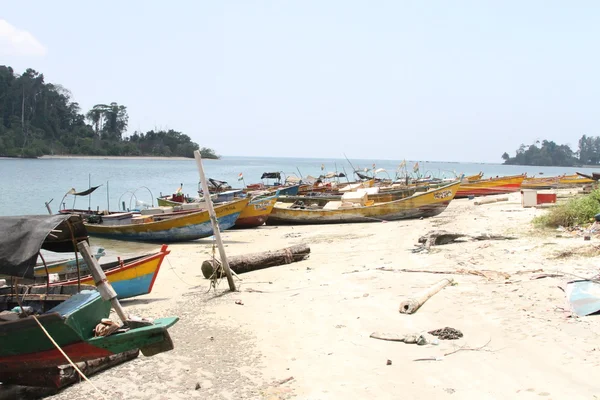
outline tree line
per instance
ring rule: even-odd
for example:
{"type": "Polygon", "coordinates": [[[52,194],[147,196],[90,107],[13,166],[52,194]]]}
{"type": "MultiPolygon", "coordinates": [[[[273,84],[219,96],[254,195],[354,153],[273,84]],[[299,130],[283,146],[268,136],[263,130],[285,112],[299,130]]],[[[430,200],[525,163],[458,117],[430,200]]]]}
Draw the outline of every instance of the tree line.
{"type": "Polygon", "coordinates": [[[189,136],[174,130],[152,130],[145,132],[136,132],[130,136],[126,136],[128,121],[127,107],[115,102],[108,104],[98,104],[84,114],[78,103],[71,100],[72,96],[69,90],[58,84],[46,83],[43,75],[31,68],[19,75],[9,66],[0,65],[0,156],[13,157],[38,157],[44,155],[150,156],[172,156],[193,157],[194,150],[200,150],[203,158],[219,158],[213,149],[199,147],[189,136]]]}
{"type": "Polygon", "coordinates": [[[583,135],[578,142],[578,147],[577,151],[573,151],[570,146],[565,144],[559,145],[552,141],[545,140],[536,142],[530,145],[523,144],[517,149],[514,157],[511,157],[506,151],[502,156],[504,164],[511,165],[560,166],[600,165],[600,137],[589,136],[583,135]]]}

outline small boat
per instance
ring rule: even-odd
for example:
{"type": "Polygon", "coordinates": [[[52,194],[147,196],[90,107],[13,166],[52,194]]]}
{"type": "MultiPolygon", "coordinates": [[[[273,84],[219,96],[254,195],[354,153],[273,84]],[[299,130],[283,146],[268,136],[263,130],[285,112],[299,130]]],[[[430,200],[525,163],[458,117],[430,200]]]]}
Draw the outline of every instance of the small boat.
{"type": "MultiPolygon", "coordinates": [[[[116,292],[119,299],[124,299],[147,294],[151,292],[162,263],[164,259],[170,252],[167,248],[167,245],[163,245],[159,252],[139,257],[135,257],[129,260],[118,261],[111,263],[100,265],[105,273],[107,278],[116,292]]],[[[74,285],[94,285],[94,280],[92,276],[88,274],[78,279],[58,280],[60,281],[50,283],[50,287],[74,285]]]]}
{"type": "MultiPolygon", "coordinates": [[[[0,310],[9,311],[0,314],[0,335],[2,342],[0,349],[0,382],[23,385],[58,386],[58,377],[54,375],[58,366],[66,364],[65,357],[57,349],[49,337],[76,363],[98,359],[136,349],[140,349],[144,355],[149,356],[173,349],[173,343],[167,329],[178,321],[177,317],[160,318],[152,322],[144,321],[116,331],[106,336],[95,336],[94,331],[98,324],[110,315],[111,303],[103,299],[97,290],[86,290],[76,293],[78,286],[68,286],[72,293],[63,293],[64,287],[43,287],[44,293],[21,292],[30,288],[22,286],[0,288],[0,310]],[[20,304],[17,308],[10,310],[15,304],[20,304]],[[36,302],[37,307],[29,307],[36,302]],[[38,297],[36,301],[30,297],[38,297]]],[[[74,244],[88,239],[81,217],[69,215],[49,215],[44,216],[0,217],[0,231],[12,233],[0,237],[0,273],[20,279],[34,279],[34,268],[41,249],[60,252],[75,251],[74,244]]]]}
{"type": "MultiPolygon", "coordinates": [[[[414,195],[417,190],[416,187],[401,189],[385,190],[381,190],[377,187],[372,191],[369,189],[358,189],[357,192],[365,191],[368,195],[368,199],[372,200],[376,203],[388,202],[405,198],[414,195]]],[[[313,193],[312,195],[288,196],[283,196],[279,197],[279,201],[285,203],[293,203],[298,201],[311,202],[341,201],[343,194],[313,193]]]]}
{"type": "Polygon", "coordinates": [[[435,216],[444,211],[454,197],[461,182],[456,182],[437,189],[411,196],[403,199],[381,203],[376,203],[372,200],[368,200],[368,195],[364,193],[357,193],[351,192],[344,195],[341,201],[329,201],[323,206],[316,206],[285,203],[276,203],[266,225],[301,224],[317,224],[336,223],[386,221],[435,216]]]}
{"type": "Polygon", "coordinates": [[[268,219],[276,202],[277,202],[279,196],[279,192],[273,196],[259,197],[252,198],[247,206],[243,209],[235,223],[234,227],[239,228],[249,228],[263,225],[268,219]]]}
{"type": "MultiPolygon", "coordinates": [[[[173,211],[172,207],[159,207],[155,209],[143,210],[141,215],[133,215],[123,220],[118,224],[103,224],[101,215],[98,223],[86,222],[85,225],[90,235],[110,239],[153,242],[167,242],[188,241],[206,237],[213,235],[212,224],[207,210],[173,211]]],[[[219,223],[220,230],[225,230],[231,228],[250,199],[246,198],[227,203],[215,205],[214,209],[219,223]]]]}
{"type": "Polygon", "coordinates": [[[483,176],[483,172],[479,172],[479,173],[475,175],[465,176],[463,179],[469,182],[481,180],[483,176]]]}
{"type": "MultiPolygon", "coordinates": [[[[64,275],[77,273],[77,267],[79,263],[79,273],[87,273],[88,268],[84,259],[80,257],[63,260],[50,262],[45,265],[38,262],[34,270],[35,278],[44,277],[50,274],[55,274],[64,275]]],[[[97,260],[106,255],[106,254],[103,248],[99,248],[97,252],[94,256],[97,260]]]]}
{"type": "Polygon", "coordinates": [[[526,176],[524,173],[523,175],[509,176],[485,179],[471,182],[461,182],[460,186],[456,195],[456,198],[464,198],[470,196],[479,196],[503,194],[519,191],[526,176]]]}
{"type": "Polygon", "coordinates": [[[594,183],[594,180],[592,176],[588,176],[584,174],[577,173],[570,175],[564,175],[560,177],[559,182],[560,186],[564,187],[567,186],[574,186],[594,183]]]}
{"type": "Polygon", "coordinates": [[[558,186],[560,177],[533,177],[531,178],[526,178],[523,182],[521,186],[522,189],[536,189],[541,190],[546,189],[550,189],[558,186]]]}

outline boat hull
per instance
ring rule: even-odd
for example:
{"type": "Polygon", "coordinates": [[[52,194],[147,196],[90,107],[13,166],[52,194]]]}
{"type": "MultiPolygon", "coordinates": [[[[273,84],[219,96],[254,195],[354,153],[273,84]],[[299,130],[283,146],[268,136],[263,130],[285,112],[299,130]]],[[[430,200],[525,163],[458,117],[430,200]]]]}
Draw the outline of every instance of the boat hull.
{"type": "MultiPolygon", "coordinates": [[[[87,231],[92,236],[121,240],[155,242],[167,243],[193,240],[208,237],[213,235],[212,225],[207,211],[203,210],[160,221],[137,224],[118,225],[106,226],[99,224],[86,224],[87,231]]],[[[250,199],[242,199],[230,203],[216,206],[215,208],[220,230],[225,230],[233,227],[242,210],[248,203],[250,199]]]]}
{"type": "Polygon", "coordinates": [[[505,194],[519,191],[526,175],[515,176],[498,178],[494,178],[487,180],[483,180],[472,182],[462,182],[455,197],[458,198],[463,198],[471,196],[483,196],[490,195],[505,194]]]}
{"type": "MultiPolygon", "coordinates": [[[[106,276],[116,293],[119,299],[124,299],[150,293],[164,259],[170,252],[164,244],[159,252],[137,260],[133,262],[104,271],[106,276]]],[[[50,286],[73,285],[78,285],[77,278],[66,281],[53,282],[50,286]]],[[[81,284],[88,285],[94,285],[94,281],[93,276],[89,275],[81,278],[81,284]]]]}
{"type": "Polygon", "coordinates": [[[459,186],[458,182],[438,189],[423,193],[399,200],[367,206],[346,209],[328,210],[294,209],[275,206],[268,220],[267,225],[302,224],[319,224],[388,221],[435,216],[444,211],[454,197],[459,186]]]}
{"type": "Polygon", "coordinates": [[[268,197],[252,199],[244,209],[243,209],[235,223],[235,228],[250,228],[260,226],[266,222],[270,215],[274,206],[278,199],[278,195],[268,197]]]}

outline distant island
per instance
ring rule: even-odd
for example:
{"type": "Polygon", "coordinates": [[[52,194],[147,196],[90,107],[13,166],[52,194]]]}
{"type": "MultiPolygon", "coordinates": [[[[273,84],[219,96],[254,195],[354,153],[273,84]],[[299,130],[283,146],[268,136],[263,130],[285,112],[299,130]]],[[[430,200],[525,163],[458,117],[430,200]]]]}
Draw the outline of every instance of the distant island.
{"type": "Polygon", "coordinates": [[[43,75],[32,69],[28,69],[20,76],[9,66],[0,65],[0,156],[32,158],[47,155],[131,156],[184,157],[193,157],[194,150],[200,150],[202,158],[215,159],[220,158],[212,148],[201,148],[186,135],[174,130],[152,130],[145,132],[135,132],[129,136],[124,136],[128,123],[127,107],[114,102],[107,104],[98,104],[86,113],[82,113],[79,104],[71,101],[71,92],[59,84],[45,83],[43,75]]]}
{"type": "Polygon", "coordinates": [[[559,145],[552,141],[544,140],[542,142],[538,141],[528,146],[523,144],[517,149],[514,157],[511,157],[506,151],[502,156],[505,165],[511,165],[550,166],[564,166],[568,167],[586,165],[600,165],[600,137],[596,137],[583,135],[578,143],[578,151],[574,152],[567,144],[559,145]]]}

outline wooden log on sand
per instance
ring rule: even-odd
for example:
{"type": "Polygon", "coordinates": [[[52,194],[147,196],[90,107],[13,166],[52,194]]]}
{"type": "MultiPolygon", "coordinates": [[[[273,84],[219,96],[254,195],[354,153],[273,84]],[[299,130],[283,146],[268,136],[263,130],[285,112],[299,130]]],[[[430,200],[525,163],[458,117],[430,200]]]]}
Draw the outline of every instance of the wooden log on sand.
{"type": "Polygon", "coordinates": [[[449,278],[445,278],[440,281],[431,287],[424,291],[419,293],[413,297],[409,298],[401,303],[399,309],[399,313],[411,314],[417,311],[426,301],[445,287],[453,283],[455,279],[449,278]]]}
{"type": "Polygon", "coordinates": [[[475,205],[482,205],[494,203],[498,202],[507,201],[509,200],[508,197],[501,197],[499,198],[488,198],[479,200],[474,202],[475,205]]]}
{"type": "MultiPolygon", "coordinates": [[[[291,263],[304,260],[309,256],[310,250],[309,245],[301,244],[278,250],[228,257],[228,262],[231,269],[238,274],[275,266],[291,263]]],[[[219,260],[213,259],[203,261],[201,268],[204,278],[210,278],[216,270],[220,270],[221,264],[219,260]]]]}

